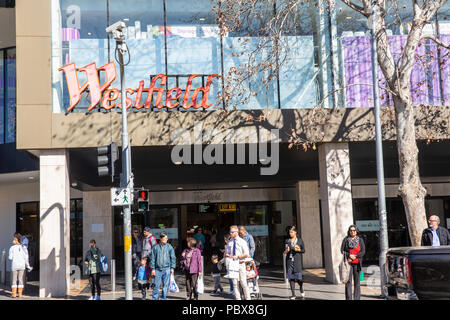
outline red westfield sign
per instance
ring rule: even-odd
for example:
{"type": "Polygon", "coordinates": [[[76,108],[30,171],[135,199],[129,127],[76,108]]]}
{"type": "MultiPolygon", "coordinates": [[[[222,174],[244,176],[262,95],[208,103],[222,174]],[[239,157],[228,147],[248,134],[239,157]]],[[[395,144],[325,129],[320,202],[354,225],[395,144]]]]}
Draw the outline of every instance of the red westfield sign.
{"type": "MultiPolygon", "coordinates": [[[[64,72],[67,82],[70,99],[70,105],[67,109],[68,112],[72,111],[79,102],[81,98],[81,94],[89,87],[89,92],[91,100],[88,110],[90,111],[100,103],[103,108],[107,110],[117,107],[122,108],[121,103],[112,103],[120,98],[120,90],[115,88],[109,88],[117,76],[116,69],[113,61],[98,68],[97,69],[96,63],[92,63],[77,70],[86,73],[86,82],[80,87],[78,79],[78,74],[74,62],[57,69],[64,72]],[[106,79],[104,83],[100,85],[99,73],[104,71],[106,79]]],[[[180,106],[179,100],[182,94],[182,90],[178,87],[169,89],[164,97],[164,87],[155,87],[157,81],[160,80],[160,86],[165,86],[167,80],[167,76],[163,74],[159,74],[152,78],[149,88],[144,88],[144,81],[140,80],[138,88],[134,89],[129,88],[125,90],[128,95],[126,98],[126,106],[128,110],[132,106],[138,110],[142,108],[148,109],[154,106],[160,109],[165,108],[171,109],[180,106]],[[143,92],[147,92],[145,103],[141,103],[143,92]],[[156,101],[152,104],[153,94],[156,93],[156,101]],[[133,103],[131,95],[136,95],[133,103]]],[[[189,99],[193,79],[199,75],[194,74],[189,76],[182,100],[181,105],[184,109],[193,108],[209,108],[212,104],[207,104],[208,97],[213,78],[218,76],[218,74],[209,75],[205,87],[196,88],[193,92],[192,97],[189,99]],[[200,92],[202,92],[202,99],[200,104],[197,104],[197,98],[200,92]]]]}

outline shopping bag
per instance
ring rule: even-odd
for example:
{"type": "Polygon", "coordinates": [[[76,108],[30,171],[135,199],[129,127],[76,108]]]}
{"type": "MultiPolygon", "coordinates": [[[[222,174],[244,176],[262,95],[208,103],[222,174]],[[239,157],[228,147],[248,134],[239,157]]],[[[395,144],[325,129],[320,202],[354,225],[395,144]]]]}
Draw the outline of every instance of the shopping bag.
{"type": "Polygon", "coordinates": [[[202,294],[204,293],[204,289],[203,276],[201,273],[198,278],[197,285],[197,293],[202,294]]]}
{"type": "Polygon", "coordinates": [[[350,265],[345,256],[345,254],[343,258],[343,259],[339,266],[339,273],[340,279],[343,284],[345,284],[349,281],[350,265]]]}
{"type": "Polygon", "coordinates": [[[169,287],[169,291],[172,293],[177,293],[179,292],[179,288],[176,283],[175,280],[174,276],[175,275],[171,274],[170,284],[169,287]]]}

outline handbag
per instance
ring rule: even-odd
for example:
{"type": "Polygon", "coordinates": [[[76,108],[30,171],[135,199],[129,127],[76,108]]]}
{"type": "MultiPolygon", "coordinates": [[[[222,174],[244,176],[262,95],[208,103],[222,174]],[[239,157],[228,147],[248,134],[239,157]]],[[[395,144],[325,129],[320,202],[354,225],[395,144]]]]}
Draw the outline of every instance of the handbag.
{"type": "Polygon", "coordinates": [[[173,293],[177,293],[179,292],[179,288],[175,281],[174,275],[172,273],[171,275],[169,289],[170,292],[173,293]]]}
{"type": "Polygon", "coordinates": [[[346,284],[349,280],[350,269],[350,265],[346,258],[346,256],[344,253],[343,258],[343,259],[339,266],[339,273],[340,279],[343,284],[346,284]]]}

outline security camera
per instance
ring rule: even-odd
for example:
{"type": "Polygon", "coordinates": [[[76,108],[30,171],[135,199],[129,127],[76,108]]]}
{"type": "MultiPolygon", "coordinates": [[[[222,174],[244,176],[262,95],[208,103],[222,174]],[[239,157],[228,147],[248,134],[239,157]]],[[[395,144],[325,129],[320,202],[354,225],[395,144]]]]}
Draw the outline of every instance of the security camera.
{"type": "Polygon", "coordinates": [[[126,26],[125,22],[122,20],[119,21],[111,25],[106,28],[106,32],[109,34],[113,34],[118,31],[121,32],[126,26]]]}

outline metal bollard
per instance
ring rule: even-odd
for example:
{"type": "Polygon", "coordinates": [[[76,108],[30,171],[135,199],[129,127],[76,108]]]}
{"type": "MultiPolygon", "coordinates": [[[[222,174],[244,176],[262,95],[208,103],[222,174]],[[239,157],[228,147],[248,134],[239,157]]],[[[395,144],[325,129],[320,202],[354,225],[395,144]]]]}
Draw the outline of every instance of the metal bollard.
{"type": "Polygon", "coordinates": [[[116,270],[115,259],[111,259],[111,287],[112,292],[115,292],[116,290],[116,270]]]}
{"type": "Polygon", "coordinates": [[[0,278],[1,283],[6,285],[6,250],[4,249],[2,250],[1,263],[1,267],[0,265],[1,271],[1,280],[0,278]]]}
{"type": "Polygon", "coordinates": [[[283,268],[284,276],[285,284],[287,285],[289,282],[287,278],[286,261],[286,255],[287,254],[283,253],[283,268]]]}

